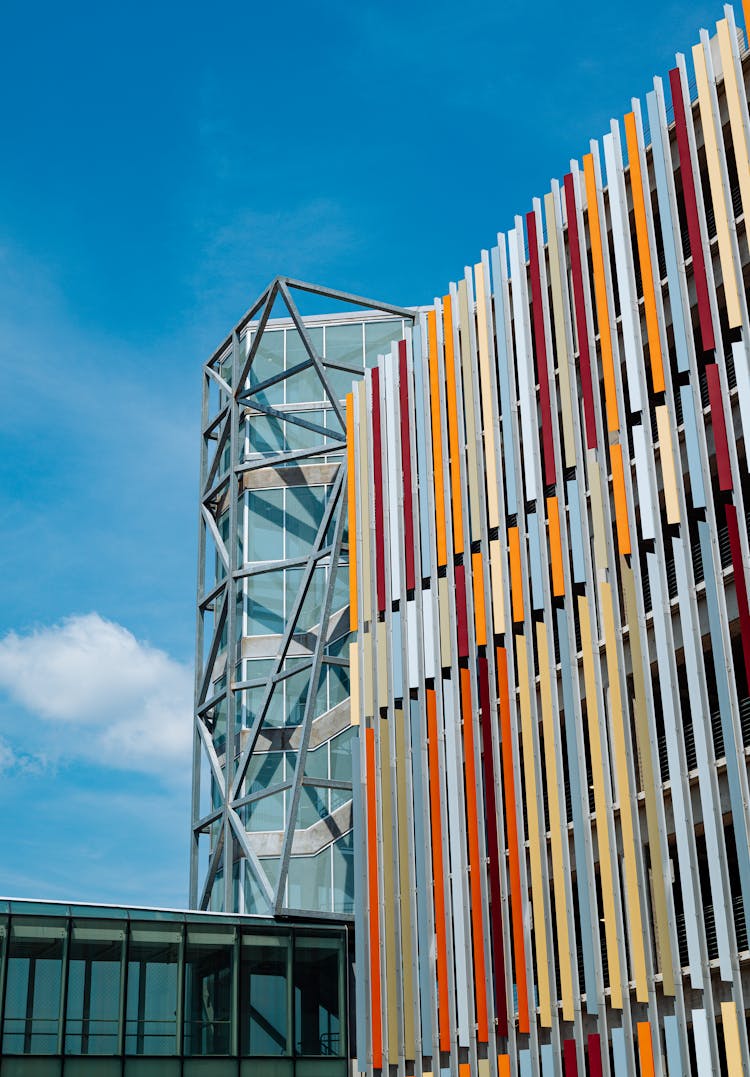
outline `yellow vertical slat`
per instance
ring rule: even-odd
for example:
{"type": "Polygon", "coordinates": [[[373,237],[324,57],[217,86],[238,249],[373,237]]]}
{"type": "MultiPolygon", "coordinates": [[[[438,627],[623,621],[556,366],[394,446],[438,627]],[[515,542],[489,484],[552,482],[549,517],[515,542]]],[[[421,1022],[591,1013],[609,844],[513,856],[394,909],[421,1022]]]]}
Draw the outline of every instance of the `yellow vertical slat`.
{"type": "Polygon", "coordinates": [[[661,405],[656,408],[656,416],[663,484],[667,520],[669,524],[678,524],[680,520],[680,515],[672,436],[667,405],[661,405]]]}
{"type": "MultiPolygon", "coordinates": [[[[725,98],[729,115],[730,126],[743,212],[746,221],[750,219],[750,161],[744,123],[742,113],[743,107],[738,86],[736,69],[732,52],[729,25],[725,18],[717,22],[717,32],[724,79],[725,98]]],[[[742,88],[744,94],[744,84],[742,88]]]]}
{"type": "Polygon", "coordinates": [[[658,822],[655,781],[655,766],[651,748],[644,671],[644,660],[638,623],[638,615],[634,574],[624,557],[620,559],[620,573],[626,617],[629,626],[633,626],[629,633],[633,687],[633,705],[638,752],[640,759],[646,810],[647,829],[651,851],[654,914],[664,992],[668,996],[675,996],[674,969],[669,932],[664,873],[661,868],[662,860],[662,848],[658,822]]]}
{"type": "Polygon", "coordinates": [[[351,725],[360,725],[360,696],[359,673],[359,654],[358,650],[359,644],[355,642],[349,644],[350,680],[350,721],[351,725]]]}
{"type": "Polygon", "coordinates": [[[492,605],[492,611],[495,633],[501,635],[506,633],[502,562],[500,544],[499,539],[492,539],[490,543],[490,558],[492,605]]]}
{"type": "Polygon", "coordinates": [[[743,1077],[743,1070],[736,1005],[731,1001],[721,1003],[723,1033],[727,1059],[727,1067],[728,1077],[743,1077]]]}
{"type": "Polygon", "coordinates": [[[727,203],[718,148],[717,135],[703,43],[693,46],[692,54],[698,93],[698,97],[712,204],[716,228],[721,270],[724,287],[728,324],[731,329],[740,326],[742,321],[738,288],[727,210],[727,203]]]}
{"type": "Polygon", "coordinates": [[[559,375],[559,384],[565,467],[571,467],[576,465],[576,457],[570,377],[570,367],[571,361],[568,351],[565,327],[565,306],[560,268],[559,240],[558,236],[554,194],[550,191],[544,199],[548,244],[553,316],[559,375]]]}

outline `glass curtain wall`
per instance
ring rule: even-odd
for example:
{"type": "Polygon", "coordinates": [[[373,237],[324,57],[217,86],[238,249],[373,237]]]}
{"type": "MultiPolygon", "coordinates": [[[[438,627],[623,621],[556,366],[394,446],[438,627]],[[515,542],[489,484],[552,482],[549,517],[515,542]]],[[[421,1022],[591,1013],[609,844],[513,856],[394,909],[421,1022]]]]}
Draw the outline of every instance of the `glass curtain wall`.
{"type": "Polygon", "coordinates": [[[288,926],[271,928],[259,921],[195,920],[175,914],[155,914],[152,920],[129,919],[125,910],[112,910],[105,920],[76,915],[32,916],[19,913],[0,917],[0,986],[2,990],[0,1077],[106,1077],[111,1073],[131,1077],[242,1074],[281,1077],[342,1077],[346,1072],[346,991],[347,945],[345,931],[288,926]]]}

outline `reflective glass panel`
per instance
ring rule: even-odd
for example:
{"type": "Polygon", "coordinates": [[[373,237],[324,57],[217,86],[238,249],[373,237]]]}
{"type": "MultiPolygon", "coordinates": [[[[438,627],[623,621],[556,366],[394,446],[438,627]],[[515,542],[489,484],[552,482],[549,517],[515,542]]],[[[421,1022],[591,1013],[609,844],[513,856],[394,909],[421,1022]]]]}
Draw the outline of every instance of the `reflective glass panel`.
{"type": "Polygon", "coordinates": [[[219,932],[216,928],[192,928],[188,929],[185,957],[185,1001],[184,1054],[189,1055],[226,1055],[232,1053],[232,981],[234,929],[219,932]]]}
{"type": "Polygon", "coordinates": [[[353,843],[354,833],[351,831],[335,841],[332,848],[333,862],[333,911],[347,914],[354,912],[354,852],[353,843]]]}
{"type": "MultiPolygon", "coordinates": [[[[283,373],[284,365],[284,330],[270,330],[266,329],[263,333],[251,365],[248,378],[249,386],[253,387],[265,382],[269,379],[283,373]]],[[[283,382],[278,382],[255,395],[252,399],[256,400],[263,404],[270,405],[282,403],[284,398],[284,391],[283,382]]]]}
{"type": "Polygon", "coordinates": [[[247,599],[248,635],[282,634],[284,625],[284,597],[283,574],[279,571],[270,571],[247,579],[247,599]]]}
{"type": "MultiPolygon", "coordinates": [[[[311,363],[306,369],[286,379],[285,383],[286,403],[299,403],[319,401],[326,399],[324,390],[316,369],[311,363]]],[[[286,369],[289,370],[302,363],[309,362],[310,358],[297,329],[286,329],[286,369]]],[[[323,328],[308,328],[307,332],[318,355],[322,356],[323,342],[323,328]]]]}
{"type": "Polygon", "coordinates": [[[246,560],[251,563],[256,562],[279,560],[284,558],[284,531],[283,488],[261,490],[251,490],[246,493],[248,517],[247,552],[246,560]]]}
{"type": "Polygon", "coordinates": [[[299,1054],[317,1056],[342,1056],[346,1048],[343,1026],[343,944],[341,940],[319,937],[305,937],[298,933],[295,942],[294,975],[295,1021],[295,1048],[299,1054]]]}
{"type": "Polygon", "coordinates": [[[314,856],[292,856],[289,861],[288,884],[288,903],[291,908],[318,909],[322,911],[331,911],[331,853],[330,846],[314,856]]]}
{"type": "Polygon", "coordinates": [[[362,322],[357,321],[339,325],[326,325],[325,330],[325,359],[357,369],[363,369],[363,331],[362,322]]]}
{"type": "Polygon", "coordinates": [[[173,1055],[177,1053],[177,1025],[178,975],[181,929],[178,925],[154,924],[134,924],[131,928],[128,955],[128,977],[126,1007],[125,1050],[128,1055],[173,1055]]]}
{"type": "Polygon", "coordinates": [[[58,1035],[60,1027],[62,968],[66,925],[37,918],[33,920],[16,919],[12,923],[7,966],[3,1052],[7,1054],[58,1054],[58,1035]]]}
{"type": "Polygon", "coordinates": [[[290,1053],[290,999],[291,947],[289,937],[253,936],[243,937],[241,956],[241,1054],[246,1055],[285,1055],[290,1053]]]}
{"type": "Polygon", "coordinates": [[[392,341],[401,339],[403,334],[402,321],[399,319],[390,321],[373,323],[365,323],[365,347],[366,365],[370,367],[374,366],[379,355],[390,353],[392,341]]]}
{"type": "Polygon", "coordinates": [[[121,977],[124,930],[112,924],[81,921],[73,924],[70,944],[66,1020],[65,1051],[69,1054],[96,1055],[116,1054],[118,1047],[121,977]]]}
{"type": "Polygon", "coordinates": [[[329,488],[325,486],[296,486],[287,488],[285,520],[286,526],[286,556],[290,559],[308,556],[314,543],[323,518],[329,488]]]}

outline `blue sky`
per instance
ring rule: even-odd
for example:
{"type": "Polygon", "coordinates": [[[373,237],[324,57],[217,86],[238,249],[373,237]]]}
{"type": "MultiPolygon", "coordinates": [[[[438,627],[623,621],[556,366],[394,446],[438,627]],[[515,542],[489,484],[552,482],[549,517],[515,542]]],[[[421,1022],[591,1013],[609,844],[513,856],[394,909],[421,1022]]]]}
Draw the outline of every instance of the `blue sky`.
{"type": "Polygon", "coordinates": [[[652,3],[559,5],[465,1],[254,4],[136,3],[122,5],[5,1],[0,70],[3,125],[0,177],[0,595],[0,894],[185,906],[187,894],[191,664],[193,649],[198,430],[201,363],[272,276],[280,272],[405,305],[430,301],[557,177],[640,94],[723,12],[719,3],[652,3]]]}

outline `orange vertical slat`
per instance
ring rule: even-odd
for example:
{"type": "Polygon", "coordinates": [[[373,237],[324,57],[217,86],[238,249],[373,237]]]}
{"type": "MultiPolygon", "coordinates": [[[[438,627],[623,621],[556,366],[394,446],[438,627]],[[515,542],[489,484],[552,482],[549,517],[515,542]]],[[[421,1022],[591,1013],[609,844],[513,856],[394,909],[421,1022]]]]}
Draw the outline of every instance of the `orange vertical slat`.
{"type": "Polygon", "coordinates": [[[378,882],[377,832],[375,741],[374,730],[369,728],[365,730],[366,742],[366,769],[368,872],[370,946],[370,963],[372,1050],[374,1068],[382,1068],[381,977],[378,882]]]}
{"type": "Polygon", "coordinates": [[[637,1025],[637,1030],[640,1064],[641,1077],[654,1077],[655,1073],[654,1064],[653,1046],[650,1025],[648,1022],[639,1022],[637,1025]]]}
{"type": "Polygon", "coordinates": [[[445,365],[447,411],[451,481],[451,493],[454,553],[459,554],[463,552],[463,525],[461,492],[459,438],[458,413],[457,407],[455,361],[453,341],[453,324],[451,299],[449,295],[443,298],[445,365]]]}
{"type": "Polygon", "coordinates": [[[468,668],[462,667],[460,671],[465,768],[468,844],[469,848],[472,934],[474,954],[474,970],[478,1042],[485,1044],[488,1040],[488,1018],[486,994],[486,981],[482,908],[481,878],[482,864],[480,858],[477,801],[477,776],[476,772],[471,691],[471,675],[468,668]]]}
{"type": "Polygon", "coordinates": [[[515,624],[524,620],[523,588],[520,555],[520,535],[518,527],[510,527],[508,531],[509,559],[510,565],[511,583],[512,616],[515,624]]]}
{"type": "Polygon", "coordinates": [[[510,1056],[506,1054],[502,1055],[498,1055],[498,1073],[499,1077],[511,1077],[510,1060],[510,1056]]]}
{"type": "Polygon", "coordinates": [[[436,536],[438,565],[443,566],[447,563],[447,552],[445,506],[443,474],[443,459],[440,414],[440,393],[438,363],[437,326],[435,310],[430,310],[427,315],[428,335],[428,352],[432,437],[436,522],[436,536]]]}
{"type": "Polygon", "coordinates": [[[444,890],[445,881],[443,861],[439,779],[438,740],[435,690],[426,689],[428,740],[430,814],[431,824],[436,939],[437,945],[438,1009],[439,1039],[440,1051],[450,1051],[449,1004],[448,987],[445,897],[444,890]]]}
{"type": "Polygon", "coordinates": [[[515,784],[511,734],[511,720],[508,681],[507,655],[504,648],[498,647],[496,652],[500,713],[504,803],[509,857],[509,867],[514,966],[518,1001],[518,1032],[529,1033],[529,1018],[523,920],[523,907],[520,870],[520,855],[515,796],[515,784]]]}
{"type": "Polygon", "coordinates": [[[631,539],[629,527],[624,475],[624,469],[621,444],[611,444],[610,449],[610,458],[611,462],[616,521],[619,551],[621,555],[629,555],[631,551],[631,539]]]}
{"type": "Polygon", "coordinates": [[[599,332],[608,430],[615,431],[619,429],[619,420],[609,314],[607,291],[603,257],[601,232],[594,166],[593,155],[588,153],[583,159],[594,282],[594,289],[599,332]]]}
{"type": "Polygon", "coordinates": [[[480,552],[472,554],[472,575],[475,615],[476,646],[485,646],[487,642],[486,612],[482,556],[480,552]]]}
{"type": "Polygon", "coordinates": [[[657,314],[649,239],[635,117],[634,113],[630,112],[624,118],[636,231],[638,254],[640,264],[653,390],[657,393],[664,391],[665,387],[662,355],[657,314]]]}
{"type": "Polygon", "coordinates": [[[549,542],[552,580],[553,594],[556,598],[565,594],[563,557],[561,542],[559,505],[557,497],[549,497],[546,502],[547,508],[549,542]]]}
{"type": "Polygon", "coordinates": [[[357,584],[356,537],[356,494],[355,471],[354,428],[353,394],[349,393],[346,398],[347,471],[348,495],[348,548],[349,572],[350,631],[356,631],[358,622],[357,584]]]}

